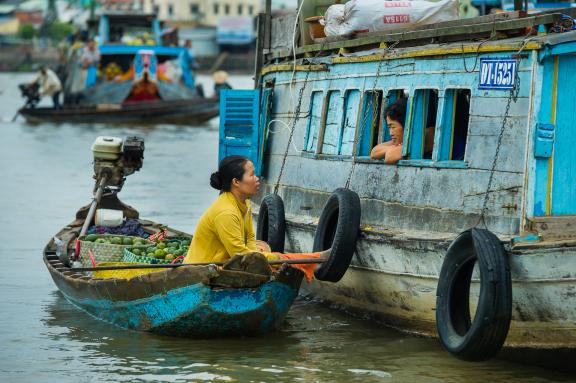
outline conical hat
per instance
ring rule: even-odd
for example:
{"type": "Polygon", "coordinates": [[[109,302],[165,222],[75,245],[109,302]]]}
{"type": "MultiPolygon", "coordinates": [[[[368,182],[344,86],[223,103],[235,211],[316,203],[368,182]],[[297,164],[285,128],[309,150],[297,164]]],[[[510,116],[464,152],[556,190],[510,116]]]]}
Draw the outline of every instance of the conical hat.
{"type": "Polygon", "coordinates": [[[225,83],[228,77],[228,73],[225,71],[217,71],[213,73],[213,79],[216,84],[221,84],[225,83]]]}

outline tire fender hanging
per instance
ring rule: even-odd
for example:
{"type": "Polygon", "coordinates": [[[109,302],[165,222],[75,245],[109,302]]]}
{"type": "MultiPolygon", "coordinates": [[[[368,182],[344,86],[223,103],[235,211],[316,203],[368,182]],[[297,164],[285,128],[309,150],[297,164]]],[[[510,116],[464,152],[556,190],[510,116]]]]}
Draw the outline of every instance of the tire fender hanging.
{"type": "Polygon", "coordinates": [[[256,238],[268,243],[272,251],[277,252],[284,252],[285,240],[285,216],[284,205],[281,197],[275,194],[268,194],[262,201],[259,212],[257,226],[256,238]]]}
{"type": "Polygon", "coordinates": [[[321,214],[320,218],[314,239],[313,251],[317,252],[331,248],[331,252],[329,258],[315,270],[315,276],[318,280],[336,282],[342,278],[349,266],[352,258],[356,249],[356,244],[360,229],[361,208],[359,196],[354,192],[348,189],[340,188],[334,191],[327,201],[321,214]]]}
{"type": "Polygon", "coordinates": [[[480,361],[489,359],[496,355],[504,344],[510,326],[512,310],[512,288],[508,256],[499,239],[488,230],[474,228],[460,233],[449,247],[441,269],[437,290],[436,311],[436,324],[441,343],[446,350],[458,358],[469,361],[480,361]],[[480,278],[480,292],[475,317],[471,318],[469,305],[471,278],[476,263],[480,278]]]}

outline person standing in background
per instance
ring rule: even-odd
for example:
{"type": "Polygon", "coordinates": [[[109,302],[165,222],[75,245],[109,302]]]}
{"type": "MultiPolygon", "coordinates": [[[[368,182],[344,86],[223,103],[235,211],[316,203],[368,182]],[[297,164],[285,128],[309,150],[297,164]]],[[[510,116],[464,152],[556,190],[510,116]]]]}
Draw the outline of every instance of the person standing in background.
{"type": "Polygon", "coordinates": [[[59,98],[62,88],[61,82],[56,73],[44,65],[40,70],[36,79],[30,84],[38,84],[40,87],[40,96],[51,96],[52,98],[54,109],[61,109],[59,98]]]}

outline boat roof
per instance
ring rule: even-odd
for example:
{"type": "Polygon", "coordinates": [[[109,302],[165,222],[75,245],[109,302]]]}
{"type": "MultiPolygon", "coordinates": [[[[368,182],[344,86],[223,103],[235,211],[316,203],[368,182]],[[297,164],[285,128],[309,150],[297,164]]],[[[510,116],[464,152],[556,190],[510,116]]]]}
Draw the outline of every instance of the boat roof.
{"type": "Polygon", "coordinates": [[[112,22],[117,22],[121,23],[126,26],[148,26],[151,22],[157,18],[156,14],[152,13],[129,11],[131,12],[124,11],[120,11],[106,10],[99,14],[100,17],[105,16],[112,22]]]}
{"type": "Polygon", "coordinates": [[[113,44],[104,44],[99,47],[100,54],[104,55],[125,54],[135,54],[143,50],[148,50],[152,51],[157,55],[164,55],[177,56],[187,48],[181,47],[177,47],[157,45],[135,45],[113,44]]]}
{"type": "Polygon", "coordinates": [[[422,56],[502,51],[539,49],[576,41],[576,31],[560,33],[535,34],[541,24],[547,30],[567,16],[576,18],[576,8],[568,8],[560,10],[549,10],[529,15],[519,11],[501,13],[473,18],[425,25],[389,32],[362,33],[351,37],[329,37],[316,40],[314,44],[297,47],[294,53],[282,39],[291,39],[292,33],[285,33],[271,36],[271,47],[265,53],[265,61],[292,60],[295,53],[297,58],[324,57],[332,57],[334,62],[339,60],[334,56],[342,57],[342,62],[351,61],[347,58],[356,57],[358,61],[370,61],[358,57],[387,54],[400,51],[405,55],[408,51],[411,56],[422,56]]]}

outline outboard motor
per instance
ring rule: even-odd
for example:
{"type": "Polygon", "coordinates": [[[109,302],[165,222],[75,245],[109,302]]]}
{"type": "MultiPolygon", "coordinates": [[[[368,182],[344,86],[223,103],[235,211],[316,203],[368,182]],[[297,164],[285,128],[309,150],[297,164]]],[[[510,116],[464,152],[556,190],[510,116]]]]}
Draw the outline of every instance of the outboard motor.
{"type": "Polygon", "coordinates": [[[18,85],[21,92],[22,97],[26,98],[26,102],[23,108],[35,108],[40,101],[39,84],[35,83],[31,84],[27,83],[23,83],[18,85]]]}
{"type": "MultiPolygon", "coordinates": [[[[95,183],[93,200],[89,206],[86,215],[77,213],[77,218],[84,219],[79,238],[85,235],[95,215],[98,206],[103,197],[109,201],[115,201],[116,204],[121,204],[116,197],[117,193],[121,191],[122,187],[127,176],[141,169],[143,164],[144,152],[144,139],[134,136],[123,139],[116,137],[99,136],[94,142],[92,146],[92,150],[94,158],[94,175],[95,183]]],[[[71,257],[74,267],[78,267],[79,247],[77,246],[71,257]]],[[[61,258],[65,264],[69,263],[65,256],[61,258]]]]}
{"type": "Polygon", "coordinates": [[[100,185],[101,180],[105,178],[104,186],[116,192],[120,191],[127,176],[132,174],[137,171],[142,167],[144,155],[144,140],[139,137],[128,137],[123,140],[121,138],[100,136],[95,141],[92,146],[94,161],[94,178],[96,181],[95,192],[100,185]]]}

